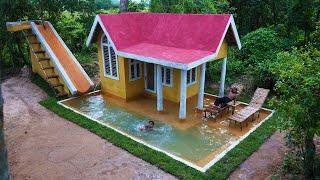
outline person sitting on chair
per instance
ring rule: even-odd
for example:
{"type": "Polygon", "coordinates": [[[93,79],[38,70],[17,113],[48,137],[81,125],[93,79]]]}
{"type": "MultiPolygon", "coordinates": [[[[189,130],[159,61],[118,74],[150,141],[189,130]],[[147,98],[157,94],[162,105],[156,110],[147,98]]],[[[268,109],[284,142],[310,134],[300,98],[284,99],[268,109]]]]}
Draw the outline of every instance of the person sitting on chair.
{"type": "Polygon", "coordinates": [[[214,103],[210,105],[212,106],[221,108],[226,106],[227,104],[228,103],[232,101],[233,100],[235,100],[238,94],[238,90],[237,87],[231,87],[229,91],[228,96],[221,97],[216,99],[214,103]]]}

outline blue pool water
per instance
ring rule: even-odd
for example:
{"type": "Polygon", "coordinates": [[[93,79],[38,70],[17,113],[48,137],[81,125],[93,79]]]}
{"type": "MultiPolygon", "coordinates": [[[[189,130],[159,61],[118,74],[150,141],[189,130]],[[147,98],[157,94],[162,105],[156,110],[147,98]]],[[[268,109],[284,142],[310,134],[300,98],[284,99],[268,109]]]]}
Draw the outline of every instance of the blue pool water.
{"type": "Polygon", "coordinates": [[[169,124],[166,124],[156,120],[145,117],[137,113],[129,112],[122,108],[110,103],[100,95],[89,95],[82,98],[79,98],[68,100],[73,102],[65,102],[66,105],[95,119],[111,126],[143,141],[147,143],[191,162],[196,162],[204,158],[214,151],[218,148],[236,140],[236,136],[230,133],[226,129],[220,128],[216,128],[209,126],[204,122],[194,126],[186,130],[181,130],[174,127],[169,124]],[[153,131],[141,131],[138,129],[150,120],[152,120],[156,123],[153,131]]]}

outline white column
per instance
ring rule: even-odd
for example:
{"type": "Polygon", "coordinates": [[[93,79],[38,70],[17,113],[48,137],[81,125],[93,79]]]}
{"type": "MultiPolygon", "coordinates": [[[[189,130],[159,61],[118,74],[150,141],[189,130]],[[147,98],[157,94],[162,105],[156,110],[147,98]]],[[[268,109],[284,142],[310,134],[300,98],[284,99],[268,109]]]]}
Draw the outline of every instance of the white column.
{"type": "Polygon", "coordinates": [[[161,67],[160,65],[156,65],[156,80],[157,96],[157,111],[163,111],[163,100],[162,83],[161,67]]]}
{"type": "Polygon", "coordinates": [[[187,70],[181,70],[181,74],[180,91],[180,101],[179,118],[181,119],[185,119],[186,117],[186,102],[187,86],[187,70]]]}
{"type": "Polygon", "coordinates": [[[204,93],[205,79],[206,63],[204,63],[201,65],[200,74],[199,86],[198,93],[198,106],[197,106],[199,110],[203,109],[203,105],[204,93]]]}
{"type": "Polygon", "coordinates": [[[224,96],[225,82],[226,71],[227,61],[227,57],[226,57],[222,60],[221,69],[221,73],[220,82],[219,97],[223,97],[224,96]]]}

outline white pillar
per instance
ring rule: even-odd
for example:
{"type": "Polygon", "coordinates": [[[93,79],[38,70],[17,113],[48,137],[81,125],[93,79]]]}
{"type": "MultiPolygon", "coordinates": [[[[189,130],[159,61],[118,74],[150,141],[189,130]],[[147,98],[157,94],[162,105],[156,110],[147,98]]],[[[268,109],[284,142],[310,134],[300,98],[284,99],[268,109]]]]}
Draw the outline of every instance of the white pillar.
{"type": "Polygon", "coordinates": [[[203,109],[203,105],[204,93],[205,79],[206,63],[204,63],[201,65],[200,74],[199,86],[198,93],[198,106],[197,106],[199,110],[203,109]]]}
{"type": "Polygon", "coordinates": [[[161,67],[160,65],[156,65],[156,80],[157,96],[157,111],[163,111],[163,100],[162,83],[161,67]]]}
{"type": "Polygon", "coordinates": [[[225,82],[226,71],[227,61],[227,57],[226,57],[222,60],[221,69],[221,73],[220,82],[219,97],[223,97],[224,96],[225,82]]]}
{"type": "Polygon", "coordinates": [[[180,91],[180,101],[179,118],[181,119],[185,119],[186,117],[186,102],[187,86],[187,70],[181,70],[181,74],[180,91]]]}

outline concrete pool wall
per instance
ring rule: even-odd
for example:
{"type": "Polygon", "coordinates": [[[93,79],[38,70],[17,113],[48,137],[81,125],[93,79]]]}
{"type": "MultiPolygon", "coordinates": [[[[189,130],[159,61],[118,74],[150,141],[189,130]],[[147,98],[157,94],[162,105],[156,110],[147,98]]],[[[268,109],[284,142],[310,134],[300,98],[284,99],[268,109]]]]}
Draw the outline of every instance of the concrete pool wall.
{"type": "MultiPolygon", "coordinates": [[[[214,153],[209,157],[200,165],[196,163],[191,162],[176,155],[163,149],[157,147],[127,133],[108,124],[94,118],[68,105],[68,101],[75,100],[79,98],[73,97],[68,99],[57,102],[64,107],[84,116],[102,125],[112,129],[121,134],[130,138],[135,141],[140,143],[150,148],[160,152],[164,153],[170,157],[187,165],[202,172],[204,172],[208,169],[223,157],[226,153],[232,149],[250,134],[258,128],[259,126],[273,115],[274,111],[272,110],[267,109],[263,108],[263,110],[268,112],[270,113],[263,118],[265,119],[263,119],[256,124],[249,128],[248,131],[243,132],[239,137],[239,138],[230,144],[225,144],[219,151],[214,153]]],[[[93,96],[97,94],[101,91],[95,91],[84,96],[93,96]]],[[[245,103],[240,103],[243,105],[248,105],[245,103]]],[[[207,96],[212,96],[209,94],[207,94],[207,96]]]]}

